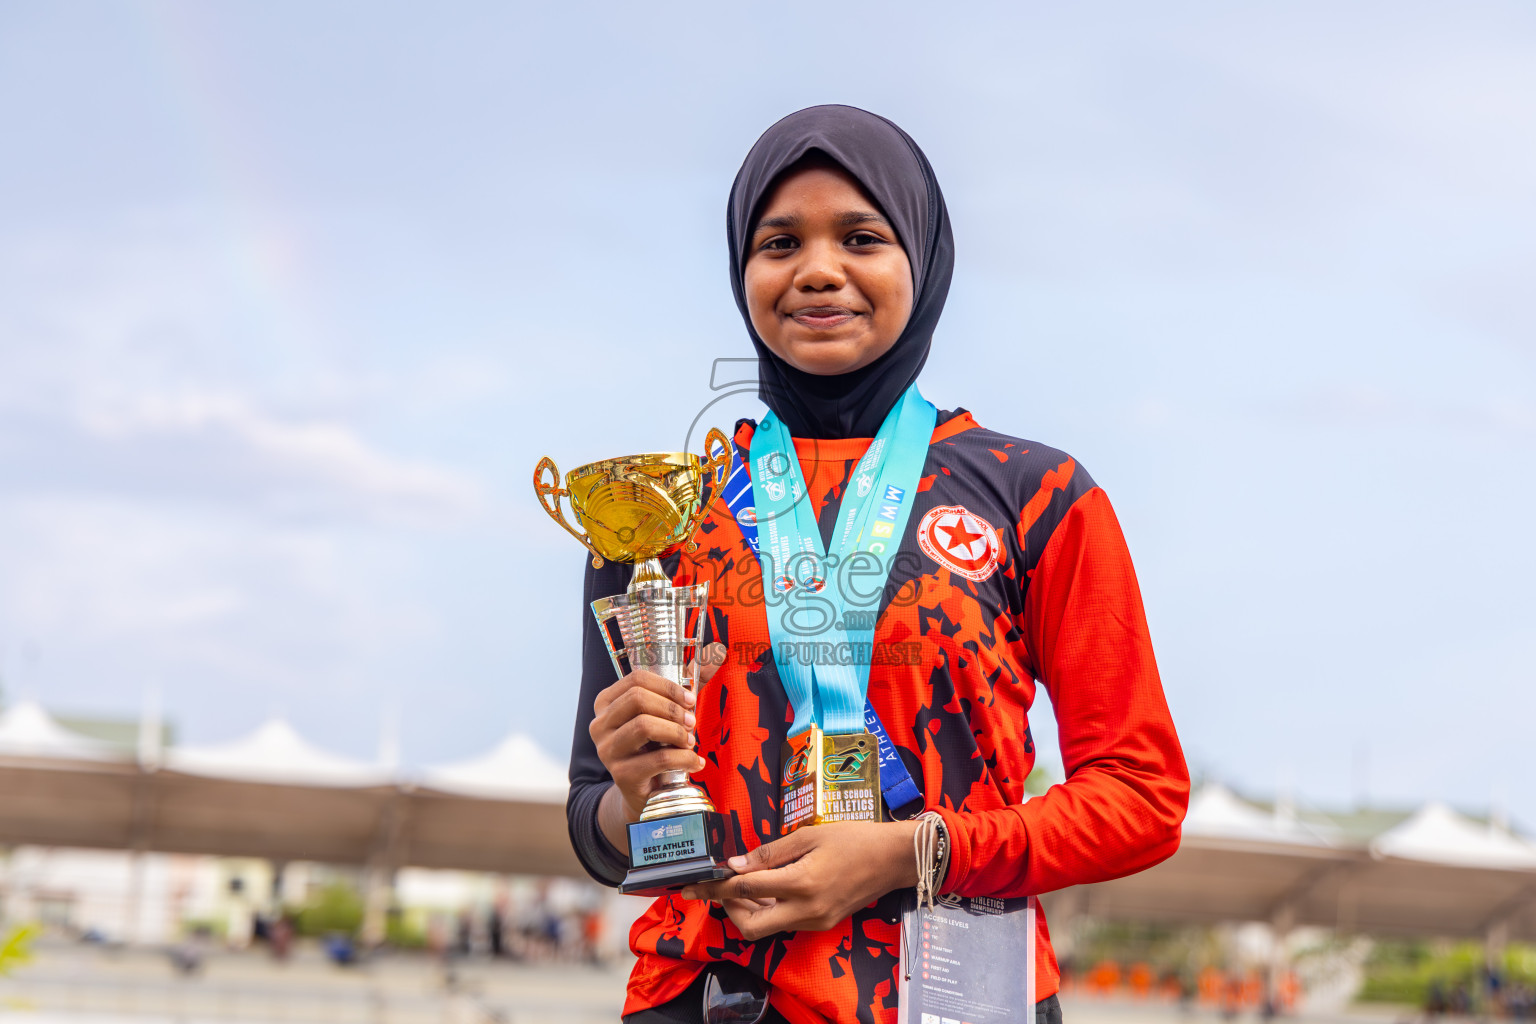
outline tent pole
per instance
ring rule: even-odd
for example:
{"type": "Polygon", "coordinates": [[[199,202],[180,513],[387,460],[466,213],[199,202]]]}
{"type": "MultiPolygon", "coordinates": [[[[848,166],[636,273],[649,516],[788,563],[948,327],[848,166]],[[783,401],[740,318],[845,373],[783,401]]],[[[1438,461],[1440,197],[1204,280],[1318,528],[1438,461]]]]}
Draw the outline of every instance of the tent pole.
{"type": "Polygon", "coordinates": [[[370,854],[364,868],[363,892],[364,916],[361,932],[362,942],[366,948],[375,948],[386,940],[388,911],[395,903],[395,875],[401,859],[402,839],[407,811],[404,791],[398,788],[386,798],[382,808],[370,854]]]}
{"type": "Polygon", "coordinates": [[[129,854],[127,894],[125,904],[125,919],[123,923],[123,935],[125,944],[132,946],[140,943],[142,939],[141,927],[143,907],[143,899],[145,864],[146,853],[141,849],[132,849],[129,854]]]}

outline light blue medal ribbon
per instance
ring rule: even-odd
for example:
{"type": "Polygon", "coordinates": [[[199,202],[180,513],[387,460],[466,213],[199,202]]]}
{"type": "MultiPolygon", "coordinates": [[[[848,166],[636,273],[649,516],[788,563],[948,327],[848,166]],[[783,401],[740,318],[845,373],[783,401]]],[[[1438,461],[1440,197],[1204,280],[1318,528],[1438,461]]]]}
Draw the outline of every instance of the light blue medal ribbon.
{"type": "MultiPolygon", "coordinates": [[[[831,553],[825,551],[788,428],[771,412],[755,432],[749,453],[765,588],[783,600],[780,608],[771,597],[768,618],[775,659],[795,716],[789,735],[795,736],[817,724],[828,734],[864,732],[875,617],[893,557],[909,518],[937,416],[936,408],[920,395],[914,383],[888,415],[848,482],[831,553]]],[[[896,754],[880,729],[882,765],[896,754]]]]}
{"type": "MultiPolygon", "coordinates": [[[[910,806],[920,810],[922,795],[866,695],[864,711],[866,728],[877,740],[880,782],[886,806],[894,813],[910,806]]],[[[751,478],[739,449],[733,446],[731,467],[722,494],[755,558],[759,559],[759,539],[751,478]]]]}

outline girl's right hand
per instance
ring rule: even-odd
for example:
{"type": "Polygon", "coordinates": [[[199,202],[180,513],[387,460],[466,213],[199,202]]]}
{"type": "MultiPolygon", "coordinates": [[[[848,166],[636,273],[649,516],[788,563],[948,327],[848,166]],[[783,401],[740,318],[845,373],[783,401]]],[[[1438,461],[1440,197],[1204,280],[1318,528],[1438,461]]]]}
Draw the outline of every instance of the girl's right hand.
{"type": "MultiPolygon", "coordinates": [[[[694,751],[695,695],[684,687],[645,670],[636,670],[599,693],[594,703],[594,716],[588,729],[599,757],[621,794],[626,822],[636,822],[647,798],[654,789],[656,776],[665,771],[695,772],[704,766],[705,760],[694,751]]],[[[701,654],[699,670],[700,685],[707,683],[723,660],[723,645],[712,644],[701,654]]]]}

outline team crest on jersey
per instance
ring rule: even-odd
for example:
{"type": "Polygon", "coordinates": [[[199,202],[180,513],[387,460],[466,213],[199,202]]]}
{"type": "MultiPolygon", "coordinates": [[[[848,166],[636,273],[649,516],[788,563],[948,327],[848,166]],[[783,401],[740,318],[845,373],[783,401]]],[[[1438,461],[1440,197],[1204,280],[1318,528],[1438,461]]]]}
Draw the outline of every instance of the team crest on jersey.
{"type": "Polygon", "coordinates": [[[929,557],[958,575],[975,582],[984,581],[996,571],[1000,555],[1000,546],[996,531],[986,520],[961,506],[938,506],[926,513],[919,524],[917,535],[920,548],[929,557]]]}

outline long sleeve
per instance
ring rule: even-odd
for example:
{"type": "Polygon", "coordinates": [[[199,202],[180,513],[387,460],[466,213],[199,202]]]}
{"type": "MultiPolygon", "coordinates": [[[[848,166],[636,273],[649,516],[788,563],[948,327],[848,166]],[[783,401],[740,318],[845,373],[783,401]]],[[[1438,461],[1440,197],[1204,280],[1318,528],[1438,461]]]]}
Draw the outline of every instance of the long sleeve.
{"type": "Polygon", "coordinates": [[[1135,574],[1120,527],[1105,493],[1095,486],[1079,496],[1055,528],[1030,579],[1024,604],[1023,633],[1036,677],[1046,686],[1054,705],[1067,779],[1040,797],[996,810],[972,813],[942,809],[953,843],[945,890],[963,895],[1021,896],[1124,876],[1154,865],[1176,851],[1189,793],[1188,773],[1159,678],[1135,574]]]}
{"type": "Polygon", "coordinates": [[[582,610],[582,678],[571,750],[567,807],[568,828],[573,848],[587,871],[596,881],[609,886],[618,886],[628,870],[628,859],[607,840],[598,822],[598,809],[604,794],[614,782],[599,758],[589,730],[594,714],[594,701],[601,691],[614,683],[617,678],[590,608],[591,600],[623,592],[630,567],[608,562],[600,569],[586,568],[582,610]]]}

